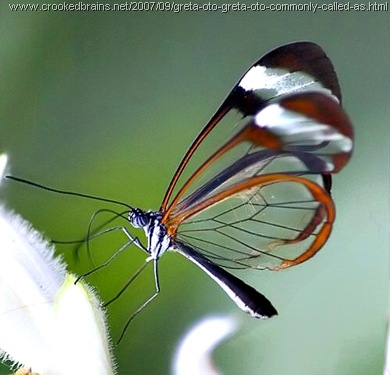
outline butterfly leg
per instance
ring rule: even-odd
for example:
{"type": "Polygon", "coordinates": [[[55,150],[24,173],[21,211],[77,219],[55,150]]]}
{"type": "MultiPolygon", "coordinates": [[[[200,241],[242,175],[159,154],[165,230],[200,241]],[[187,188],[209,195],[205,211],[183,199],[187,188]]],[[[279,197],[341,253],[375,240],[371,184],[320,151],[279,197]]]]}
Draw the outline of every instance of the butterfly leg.
{"type": "Polygon", "coordinates": [[[139,240],[138,237],[133,237],[130,233],[126,228],[122,226],[117,226],[119,227],[113,227],[103,233],[105,233],[112,232],[120,230],[126,235],[129,241],[127,242],[123,245],[110,257],[103,263],[90,271],[80,276],[76,279],[75,284],[82,278],[86,277],[96,272],[105,267],[110,263],[121,253],[126,249],[133,244],[134,244],[139,248],[145,252],[147,252],[147,250],[139,240]]]}
{"type": "MultiPolygon", "coordinates": [[[[158,271],[158,259],[153,259],[154,272],[155,286],[155,292],[136,310],[130,317],[127,321],[117,342],[118,345],[122,339],[127,329],[130,324],[135,317],[150,303],[155,299],[160,292],[160,285],[158,271]]],[[[142,271],[148,264],[151,259],[152,258],[148,258],[133,277],[129,280],[125,287],[121,291],[120,295],[142,271]]],[[[119,295],[115,297],[115,299],[119,297],[119,295]]],[[[112,300],[108,303],[110,303],[114,300],[112,300]]]]}

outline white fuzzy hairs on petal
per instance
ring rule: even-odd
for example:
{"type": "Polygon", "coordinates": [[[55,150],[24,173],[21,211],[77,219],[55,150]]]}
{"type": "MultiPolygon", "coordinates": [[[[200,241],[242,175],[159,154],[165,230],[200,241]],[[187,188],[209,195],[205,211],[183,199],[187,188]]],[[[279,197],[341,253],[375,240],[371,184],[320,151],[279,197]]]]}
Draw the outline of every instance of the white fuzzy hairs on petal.
{"type": "MultiPolygon", "coordinates": [[[[16,374],[63,375],[84,375],[90,373],[96,375],[115,375],[115,367],[111,351],[104,312],[100,301],[96,294],[82,281],[75,284],[76,276],[67,273],[66,266],[59,257],[54,257],[54,247],[37,231],[29,223],[13,212],[6,210],[0,203],[0,359],[13,361],[13,368],[21,367],[16,374]]],[[[7,155],[0,154],[0,186],[3,181],[3,175],[7,167],[7,155]]]]}

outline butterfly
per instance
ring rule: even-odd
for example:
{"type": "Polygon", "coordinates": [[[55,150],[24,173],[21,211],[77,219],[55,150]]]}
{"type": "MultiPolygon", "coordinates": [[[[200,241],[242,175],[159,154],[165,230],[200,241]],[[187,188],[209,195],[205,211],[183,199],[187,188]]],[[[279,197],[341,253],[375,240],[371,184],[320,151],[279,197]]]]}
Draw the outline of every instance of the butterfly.
{"type": "Polygon", "coordinates": [[[279,270],[299,264],[314,256],[323,246],[329,237],[335,217],[335,209],[331,194],[331,174],[340,171],[350,158],[353,147],[353,132],[351,123],[341,107],[341,95],[337,77],[331,62],[319,45],[309,42],[298,42],[282,46],[266,54],[249,69],[234,87],[217,111],[196,138],[184,156],[171,181],[158,211],[131,208],[128,219],[133,228],[143,228],[147,239],[147,245],[143,246],[136,240],[148,255],[148,261],[153,261],[156,281],[156,296],[159,291],[158,264],[160,257],[167,251],[175,251],[194,263],[213,279],[242,310],[257,318],[268,318],[278,313],[271,302],[263,295],[227,270],[244,268],[279,270]],[[201,163],[183,184],[174,192],[182,174],[200,146],[222,123],[233,112],[239,115],[239,120],[229,127],[235,132],[229,139],[221,139],[219,147],[201,163]]]}
{"type": "MultiPolygon", "coordinates": [[[[197,136],[179,164],[167,189],[159,210],[144,210],[125,204],[128,209],[127,221],[136,229],[143,229],[147,240],[145,244],[123,227],[121,227],[130,240],[122,249],[134,243],[147,254],[145,263],[130,280],[120,294],[149,263],[153,262],[156,292],[128,319],[124,332],[132,319],[160,293],[158,268],[159,260],[165,252],[172,251],[181,254],[199,267],[221,287],[240,309],[257,318],[267,319],[277,314],[277,310],[265,296],[233,274],[231,270],[248,269],[280,270],[300,264],[311,258],[324,246],[330,235],[335,218],[335,206],[331,196],[332,174],[340,171],[351,157],[353,148],[353,130],[350,120],[341,107],[341,95],[337,77],[331,62],[320,46],[311,42],[295,42],[274,49],[258,60],[241,78],[206,125],[197,136]],[[210,139],[214,139],[213,152],[204,158],[200,150],[210,139]]],[[[60,191],[8,175],[9,178],[57,192],[117,203],[121,202],[76,193],[60,191]]]]}

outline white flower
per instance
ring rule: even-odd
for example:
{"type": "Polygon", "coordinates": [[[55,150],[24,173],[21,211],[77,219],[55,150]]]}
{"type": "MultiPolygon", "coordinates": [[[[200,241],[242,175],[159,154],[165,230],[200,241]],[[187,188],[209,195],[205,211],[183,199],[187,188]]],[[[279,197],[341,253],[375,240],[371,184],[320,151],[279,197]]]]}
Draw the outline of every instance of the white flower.
{"type": "Polygon", "coordinates": [[[175,354],[173,364],[173,375],[221,375],[214,365],[212,358],[212,352],[220,342],[233,334],[238,328],[238,322],[232,317],[209,317],[196,324],[185,336],[180,343],[175,354]]]}
{"type": "MultiPolygon", "coordinates": [[[[0,348],[3,358],[13,361],[15,366],[24,366],[27,374],[32,373],[42,375],[110,375],[114,374],[104,317],[99,301],[89,288],[81,282],[74,284],[76,277],[66,272],[65,266],[58,258],[54,258],[54,249],[43,237],[18,215],[8,212],[0,205],[0,348]]],[[[6,165],[0,165],[0,178],[6,165]]],[[[0,155],[0,164],[5,164],[4,158],[0,155]]]]}

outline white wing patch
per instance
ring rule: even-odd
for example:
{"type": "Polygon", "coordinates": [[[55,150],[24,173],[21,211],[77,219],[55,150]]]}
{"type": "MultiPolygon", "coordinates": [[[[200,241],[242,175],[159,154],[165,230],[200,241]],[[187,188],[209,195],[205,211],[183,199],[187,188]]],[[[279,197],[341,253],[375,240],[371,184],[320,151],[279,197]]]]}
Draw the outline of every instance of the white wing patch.
{"type": "Polygon", "coordinates": [[[329,89],[325,89],[323,85],[308,74],[301,71],[291,72],[283,69],[271,68],[267,68],[260,65],[252,67],[241,80],[238,85],[246,91],[265,90],[272,90],[274,96],[295,92],[308,91],[318,91],[329,95],[338,100],[329,89]]]}
{"type": "Polygon", "coordinates": [[[257,126],[268,128],[281,139],[283,144],[291,146],[310,146],[319,145],[324,142],[329,142],[326,149],[327,153],[333,154],[343,152],[351,152],[353,145],[351,139],[339,132],[332,125],[317,122],[317,121],[299,113],[285,109],[278,104],[271,104],[262,110],[255,116],[254,121],[257,126]]]}

